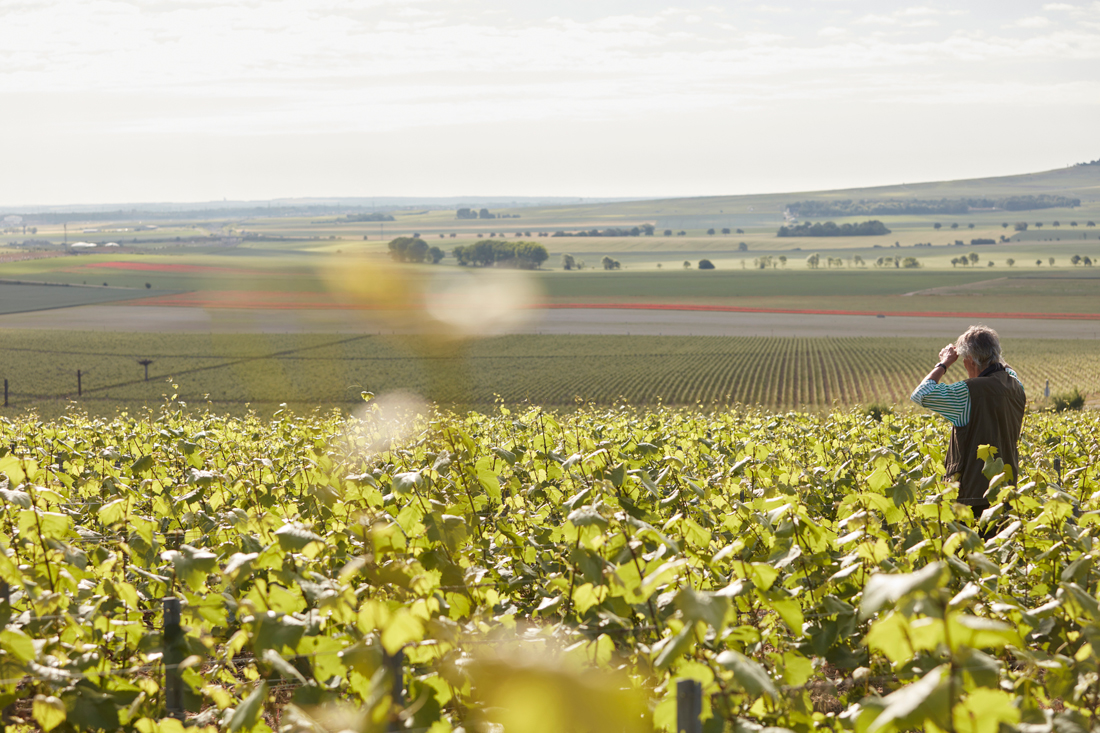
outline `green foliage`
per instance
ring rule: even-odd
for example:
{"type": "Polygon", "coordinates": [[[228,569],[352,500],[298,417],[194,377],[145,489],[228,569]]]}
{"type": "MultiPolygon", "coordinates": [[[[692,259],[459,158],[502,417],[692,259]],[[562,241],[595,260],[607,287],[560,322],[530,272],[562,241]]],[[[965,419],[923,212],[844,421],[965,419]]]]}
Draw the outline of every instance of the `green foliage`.
{"type": "Polygon", "coordinates": [[[512,242],[488,239],[469,245],[457,245],[451,251],[460,266],[490,266],[495,264],[526,269],[537,268],[548,259],[549,255],[545,247],[537,242],[512,242]]]}
{"type": "Polygon", "coordinates": [[[1060,412],[1074,410],[1081,410],[1084,406],[1085,402],[1085,398],[1080,392],[1078,388],[1074,388],[1071,392],[1060,394],[1052,395],[1052,405],[1054,410],[1060,412]]]}
{"type": "Polygon", "coordinates": [[[1001,726],[1096,727],[1096,645],[1100,645],[1095,552],[1100,512],[1096,451],[1100,421],[1084,415],[1031,414],[1021,440],[1022,474],[1018,488],[997,477],[997,457],[986,455],[996,495],[979,534],[942,475],[945,431],[922,415],[896,415],[879,423],[856,411],[822,415],[585,408],[562,416],[534,408],[485,414],[434,412],[418,419],[405,439],[391,437],[372,407],[361,419],[283,414],[276,421],[187,413],[171,403],[155,417],[93,420],[74,413],[51,423],[29,417],[0,423],[0,577],[11,586],[11,607],[0,605],[0,692],[45,730],[133,729],[149,733],[163,725],[161,598],[181,598],[184,633],[178,644],[191,725],[266,731],[281,706],[285,731],[307,730],[341,700],[363,718],[334,729],[380,730],[397,712],[408,728],[445,730],[494,722],[518,731],[566,730],[634,730],[651,712],[653,728],[672,729],[677,680],[696,679],[704,686],[704,718],[794,730],[996,730],[1001,726]],[[393,711],[384,657],[402,649],[409,708],[393,711]]]}
{"type": "Polygon", "coordinates": [[[829,237],[852,236],[875,236],[888,234],[892,232],[880,220],[870,220],[860,223],[844,223],[839,225],[831,221],[820,223],[807,222],[780,227],[777,233],[777,237],[829,237]]]}

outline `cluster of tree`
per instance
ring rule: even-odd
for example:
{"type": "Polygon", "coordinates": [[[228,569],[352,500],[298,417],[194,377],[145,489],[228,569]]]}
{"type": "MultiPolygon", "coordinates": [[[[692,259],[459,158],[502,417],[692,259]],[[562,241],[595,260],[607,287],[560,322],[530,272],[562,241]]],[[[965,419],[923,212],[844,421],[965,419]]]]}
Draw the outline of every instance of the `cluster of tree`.
{"type": "Polygon", "coordinates": [[[1013,211],[1035,210],[1050,208],[1072,208],[1080,205],[1080,199],[1056,195],[1040,194],[1011,196],[998,198],[918,199],[897,200],[873,199],[826,201],[807,200],[788,204],[787,211],[792,215],[805,218],[836,216],[956,214],[966,214],[972,209],[999,209],[1013,211]]]}
{"type": "Polygon", "coordinates": [[[621,268],[621,263],[608,256],[604,256],[601,261],[604,270],[617,270],[621,268]]]}
{"type": "Polygon", "coordinates": [[[839,225],[832,221],[821,223],[805,222],[801,224],[780,227],[777,234],[778,237],[796,237],[800,236],[817,237],[856,236],[873,236],[889,234],[890,230],[879,220],[871,220],[859,223],[846,223],[839,225]]]}
{"type": "Polygon", "coordinates": [[[698,269],[703,270],[711,270],[715,269],[715,265],[708,259],[701,259],[698,263],[698,269]]]}
{"type": "Polygon", "coordinates": [[[460,266],[506,266],[524,269],[535,269],[548,259],[548,252],[543,245],[533,242],[511,242],[488,239],[468,245],[458,245],[452,249],[452,253],[460,266]]]}
{"type": "Polygon", "coordinates": [[[907,269],[918,268],[922,266],[918,259],[914,257],[908,257],[902,258],[898,255],[893,257],[880,257],[873,263],[875,267],[880,267],[909,268],[907,269]]]}
{"type": "MultiPolygon", "coordinates": [[[[644,224],[629,229],[612,227],[603,230],[595,229],[573,232],[557,231],[551,237],[607,237],[652,236],[655,231],[655,226],[651,224],[644,224]]],[[[666,236],[671,235],[671,231],[666,229],[666,236]]]]}
{"type": "Polygon", "coordinates": [[[435,264],[442,260],[445,254],[439,247],[429,245],[417,235],[413,237],[399,237],[391,241],[388,246],[389,252],[392,259],[398,262],[404,262],[417,263],[428,262],[435,264]]]}
{"type": "Polygon", "coordinates": [[[381,222],[394,221],[394,217],[391,215],[379,212],[372,212],[374,213],[352,214],[346,215],[346,220],[353,222],[381,222]]]}
{"type": "Polygon", "coordinates": [[[459,208],[456,212],[456,218],[465,220],[476,219],[494,219],[498,217],[490,212],[487,208],[483,208],[478,211],[473,210],[472,208],[465,207],[463,208],[459,208]]]}
{"type": "Polygon", "coordinates": [[[970,244],[973,245],[992,245],[997,243],[996,239],[986,238],[974,238],[976,239],[971,239],[970,244]]]}
{"type": "Polygon", "coordinates": [[[754,268],[763,269],[770,267],[774,270],[779,265],[786,266],[787,262],[787,258],[784,254],[777,257],[775,257],[768,255],[764,255],[753,259],[754,268]]]}
{"type": "Polygon", "coordinates": [[[970,253],[969,255],[965,255],[951,260],[952,267],[959,265],[976,265],[979,260],[979,255],[976,253],[970,253]]]}
{"type": "Polygon", "coordinates": [[[575,269],[579,270],[584,269],[585,265],[584,261],[575,259],[573,255],[566,253],[561,255],[562,268],[566,270],[571,270],[575,269]]]}
{"type": "MultiPolygon", "coordinates": [[[[731,234],[731,230],[729,227],[721,228],[721,232],[723,235],[727,235],[731,234]]],[[[707,230],[707,235],[712,235],[716,234],[716,231],[713,227],[707,230]]],[[[738,233],[743,233],[742,230],[738,229],[738,233]]]]}
{"type": "Polygon", "coordinates": [[[1075,254],[1070,259],[1071,264],[1075,266],[1080,265],[1088,266],[1092,266],[1093,262],[1088,256],[1082,257],[1075,254]]]}

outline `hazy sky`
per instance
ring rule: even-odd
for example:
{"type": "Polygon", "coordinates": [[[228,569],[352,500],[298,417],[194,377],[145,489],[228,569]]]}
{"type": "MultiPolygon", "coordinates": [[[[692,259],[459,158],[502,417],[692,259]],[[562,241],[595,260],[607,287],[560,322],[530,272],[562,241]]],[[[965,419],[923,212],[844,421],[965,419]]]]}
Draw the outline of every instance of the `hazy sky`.
{"type": "Polygon", "coordinates": [[[0,204],[242,199],[296,196],[491,195],[656,196],[786,191],[1029,172],[1100,157],[1100,0],[1046,3],[1003,0],[914,4],[833,0],[734,2],[402,0],[83,1],[70,3],[0,0],[0,204]]]}

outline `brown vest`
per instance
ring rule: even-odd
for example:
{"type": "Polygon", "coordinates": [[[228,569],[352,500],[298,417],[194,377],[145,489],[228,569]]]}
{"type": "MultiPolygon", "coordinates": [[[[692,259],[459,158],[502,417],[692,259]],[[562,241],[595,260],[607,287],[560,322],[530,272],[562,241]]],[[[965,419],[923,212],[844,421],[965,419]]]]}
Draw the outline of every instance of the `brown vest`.
{"type": "Polygon", "coordinates": [[[1019,476],[1019,464],[1017,448],[1026,402],[1025,392],[1019,382],[1002,369],[992,367],[978,377],[965,380],[970,394],[971,404],[970,419],[967,425],[952,430],[949,449],[945,461],[945,475],[959,474],[959,502],[969,506],[989,503],[985,495],[990,481],[983,475],[984,462],[976,457],[980,445],[991,445],[997,448],[996,456],[1012,467],[1013,484],[1019,476]]]}

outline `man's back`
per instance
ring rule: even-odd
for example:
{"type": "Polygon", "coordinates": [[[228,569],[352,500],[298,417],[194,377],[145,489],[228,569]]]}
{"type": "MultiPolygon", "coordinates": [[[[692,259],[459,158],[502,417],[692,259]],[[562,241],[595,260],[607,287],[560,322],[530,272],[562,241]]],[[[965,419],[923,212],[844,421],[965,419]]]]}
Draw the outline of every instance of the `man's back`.
{"type": "Polygon", "coordinates": [[[1019,476],[1019,461],[1017,447],[1027,398],[1022,385],[1013,375],[998,364],[985,371],[980,376],[965,380],[970,396],[970,418],[966,425],[953,428],[945,466],[948,477],[958,472],[960,485],[959,501],[964,504],[977,505],[988,503],[985,495],[989,482],[982,472],[984,465],[976,456],[980,445],[991,445],[997,448],[997,456],[1012,467],[1013,481],[1019,476]]]}

